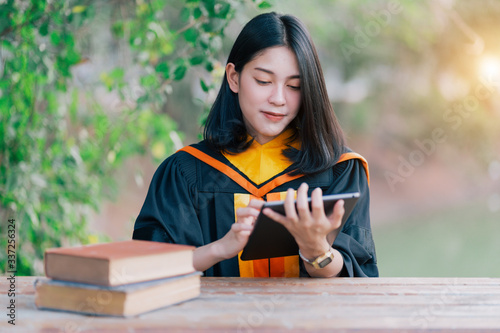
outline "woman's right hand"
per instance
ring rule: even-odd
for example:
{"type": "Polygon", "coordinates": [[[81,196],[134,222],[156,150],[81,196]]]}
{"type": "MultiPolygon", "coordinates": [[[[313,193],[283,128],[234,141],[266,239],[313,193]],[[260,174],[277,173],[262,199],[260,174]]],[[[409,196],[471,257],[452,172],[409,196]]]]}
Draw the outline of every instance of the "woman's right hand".
{"type": "Polygon", "coordinates": [[[260,200],[251,200],[248,206],[236,210],[236,223],[234,223],[228,233],[218,241],[223,259],[228,259],[234,257],[244,248],[247,243],[257,217],[264,202],[260,200]]]}
{"type": "Polygon", "coordinates": [[[193,261],[194,268],[199,271],[204,271],[221,261],[227,259],[234,257],[244,248],[247,243],[257,217],[264,202],[259,200],[251,200],[248,206],[240,208],[236,211],[236,223],[233,224],[227,234],[220,239],[216,241],[200,247],[196,248],[194,252],[193,261]]]}

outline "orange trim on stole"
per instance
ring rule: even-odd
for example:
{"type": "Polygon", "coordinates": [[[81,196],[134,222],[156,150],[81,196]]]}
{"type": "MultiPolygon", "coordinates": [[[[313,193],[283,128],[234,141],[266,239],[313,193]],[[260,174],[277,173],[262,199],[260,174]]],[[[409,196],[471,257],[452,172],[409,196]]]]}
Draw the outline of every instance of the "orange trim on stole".
{"type": "MultiPolygon", "coordinates": [[[[282,277],[300,277],[299,258],[298,254],[293,256],[289,256],[283,257],[284,261],[284,276],[282,277]]],[[[280,196],[279,200],[285,200],[286,198],[287,192],[280,192],[280,196]]],[[[297,191],[295,189],[294,198],[296,198],[297,191]]]]}
{"type": "Polygon", "coordinates": [[[342,154],[337,163],[343,162],[352,159],[359,159],[361,162],[364,168],[366,173],[368,185],[370,182],[370,180],[368,163],[365,158],[361,155],[353,152],[348,152],[350,153],[346,153],[342,154]]]}
{"type": "Polygon", "coordinates": [[[179,150],[188,153],[225,174],[226,175],[256,197],[261,198],[275,188],[285,183],[303,176],[301,174],[293,176],[287,174],[281,175],[259,189],[233,169],[227,165],[191,146],[187,146],[179,150]]]}
{"type": "MultiPolygon", "coordinates": [[[[304,176],[300,174],[292,176],[285,174],[276,178],[262,187],[261,188],[257,188],[237,172],[227,165],[191,146],[187,146],[179,150],[188,153],[225,174],[253,195],[261,198],[275,188],[285,183],[304,176]]],[[[370,180],[368,163],[364,157],[359,154],[352,152],[341,154],[337,163],[343,162],[352,159],[358,159],[361,161],[366,173],[368,183],[369,185],[370,180]]]]}
{"type": "MultiPolygon", "coordinates": [[[[271,277],[284,277],[285,275],[285,268],[284,257],[277,257],[275,258],[270,258],[270,264],[269,266],[271,271],[269,275],[271,277]]],[[[267,201],[277,201],[281,200],[281,196],[279,192],[275,193],[269,193],[266,195],[267,199],[267,201]]],[[[254,262],[254,266],[255,268],[255,264],[254,262]]]]}

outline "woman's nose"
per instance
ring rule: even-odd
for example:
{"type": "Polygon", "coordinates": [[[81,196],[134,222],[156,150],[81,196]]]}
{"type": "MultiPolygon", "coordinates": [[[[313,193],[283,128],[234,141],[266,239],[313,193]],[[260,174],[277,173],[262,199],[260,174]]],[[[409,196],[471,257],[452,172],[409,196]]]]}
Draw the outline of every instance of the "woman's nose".
{"type": "Polygon", "coordinates": [[[269,97],[269,102],[274,105],[281,106],[285,104],[286,102],[284,88],[276,85],[272,91],[270,96],[269,97]]]}

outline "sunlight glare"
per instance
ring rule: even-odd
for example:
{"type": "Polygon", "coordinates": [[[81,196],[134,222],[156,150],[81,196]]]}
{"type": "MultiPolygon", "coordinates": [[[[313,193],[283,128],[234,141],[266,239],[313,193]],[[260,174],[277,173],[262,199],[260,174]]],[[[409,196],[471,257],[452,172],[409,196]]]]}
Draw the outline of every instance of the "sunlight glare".
{"type": "Polygon", "coordinates": [[[498,57],[490,56],[485,56],[480,60],[479,71],[480,76],[488,78],[495,78],[500,76],[500,60],[498,57]]]}

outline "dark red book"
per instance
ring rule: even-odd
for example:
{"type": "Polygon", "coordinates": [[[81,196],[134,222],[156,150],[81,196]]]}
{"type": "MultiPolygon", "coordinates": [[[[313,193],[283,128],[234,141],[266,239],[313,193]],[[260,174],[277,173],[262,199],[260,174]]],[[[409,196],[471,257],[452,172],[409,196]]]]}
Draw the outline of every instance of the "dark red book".
{"type": "Polygon", "coordinates": [[[53,279],[107,286],[115,286],[169,277],[191,273],[195,271],[193,267],[193,251],[195,247],[191,246],[138,240],[129,240],[125,241],[96,244],[73,247],[53,248],[46,250],[44,259],[46,276],[53,279]]]}

